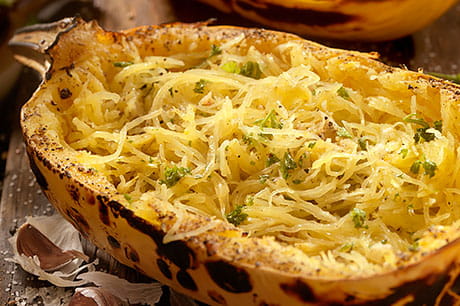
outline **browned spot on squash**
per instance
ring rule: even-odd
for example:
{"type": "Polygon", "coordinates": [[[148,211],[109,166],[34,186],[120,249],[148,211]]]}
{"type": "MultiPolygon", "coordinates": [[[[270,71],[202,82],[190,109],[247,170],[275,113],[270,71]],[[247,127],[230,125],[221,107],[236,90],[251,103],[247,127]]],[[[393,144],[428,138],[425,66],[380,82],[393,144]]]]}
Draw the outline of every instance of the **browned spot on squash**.
{"type": "Polygon", "coordinates": [[[108,208],[106,204],[106,202],[103,197],[99,197],[98,195],[97,200],[98,198],[99,208],[99,216],[102,223],[108,226],[110,225],[110,220],[108,212],[108,208]]]}
{"type": "Polygon", "coordinates": [[[30,155],[28,155],[31,169],[36,178],[36,180],[38,184],[43,190],[47,190],[48,188],[48,183],[44,175],[42,174],[34,160],[30,155]]]}
{"type": "Polygon", "coordinates": [[[62,88],[61,90],[60,88],[59,95],[61,99],[67,99],[71,97],[72,96],[72,92],[67,88],[62,88]]]}
{"type": "Polygon", "coordinates": [[[137,252],[133,247],[128,244],[124,244],[124,250],[126,258],[127,258],[133,262],[139,262],[139,256],[137,252]]]}
{"type": "Polygon", "coordinates": [[[79,202],[80,198],[80,193],[78,189],[75,185],[67,185],[67,190],[69,193],[71,197],[74,201],[75,203],[80,204],[79,202]]]}
{"type": "Polygon", "coordinates": [[[220,294],[217,292],[213,290],[210,290],[207,292],[209,297],[215,302],[218,304],[225,305],[227,305],[225,298],[220,294]]]}
{"type": "Polygon", "coordinates": [[[69,218],[71,219],[72,223],[78,230],[83,236],[88,237],[88,234],[90,230],[90,226],[86,220],[75,208],[70,208],[72,209],[66,209],[66,213],[69,218]]]}
{"type": "Polygon", "coordinates": [[[157,251],[159,255],[168,259],[177,266],[181,269],[185,270],[186,269],[193,268],[196,264],[195,254],[193,250],[188,247],[184,242],[180,241],[175,241],[168,243],[159,245],[157,251]]]}
{"type": "Polygon", "coordinates": [[[226,262],[222,261],[211,261],[204,264],[212,280],[221,288],[229,292],[238,293],[243,293],[252,291],[252,286],[249,274],[243,269],[238,268],[226,262]]]}
{"type": "Polygon", "coordinates": [[[447,283],[449,283],[449,276],[444,274],[431,274],[422,279],[417,280],[405,283],[395,288],[392,294],[381,300],[373,301],[373,305],[391,305],[403,299],[408,295],[412,295],[413,299],[408,305],[414,306],[419,305],[435,305],[437,298],[447,283]]]}
{"type": "Polygon", "coordinates": [[[316,301],[315,295],[314,294],[311,289],[307,284],[300,280],[296,280],[294,283],[290,284],[285,284],[287,283],[280,284],[280,288],[288,295],[293,296],[299,299],[303,302],[312,302],[316,301]]]}
{"type": "Polygon", "coordinates": [[[95,198],[93,194],[89,193],[88,192],[87,200],[88,204],[93,205],[95,204],[95,198]]]}
{"type": "Polygon", "coordinates": [[[107,239],[109,243],[112,248],[116,248],[116,249],[120,248],[120,244],[118,240],[112,236],[108,234],[107,239]]]}
{"type": "Polygon", "coordinates": [[[199,289],[198,288],[195,281],[193,279],[191,275],[185,270],[181,270],[177,273],[176,278],[178,282],[183,288],[193,291],[197,291],[199,289]]]}
{"type": "Polygon", "coordinates": [[[172,274],[167,263],[163,260],[161,259],[157,259],[156,263],[157,263],[158,268],[160,271],[166,278],[171,279],[172,279],[172,274]]]}

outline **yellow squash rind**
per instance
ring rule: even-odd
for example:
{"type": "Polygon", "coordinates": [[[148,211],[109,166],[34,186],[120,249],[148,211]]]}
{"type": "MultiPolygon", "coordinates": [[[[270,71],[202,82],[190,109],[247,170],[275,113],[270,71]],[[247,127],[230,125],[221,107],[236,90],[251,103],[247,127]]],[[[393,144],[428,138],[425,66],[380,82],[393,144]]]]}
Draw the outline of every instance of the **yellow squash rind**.
{"type": "Polygon", "coordinates": [[[227,13],[235,13],[264,25],[274,28],[309,36],[346,40],[381,41],[399,38],[411,34],[433,22],[454,4],[456,0],[437,1],[423,0],[398,0],[369,1],[329,0],[324,1],[302,0],[292,0],[288,1],[276,0],[199,0],[227,13]]]}

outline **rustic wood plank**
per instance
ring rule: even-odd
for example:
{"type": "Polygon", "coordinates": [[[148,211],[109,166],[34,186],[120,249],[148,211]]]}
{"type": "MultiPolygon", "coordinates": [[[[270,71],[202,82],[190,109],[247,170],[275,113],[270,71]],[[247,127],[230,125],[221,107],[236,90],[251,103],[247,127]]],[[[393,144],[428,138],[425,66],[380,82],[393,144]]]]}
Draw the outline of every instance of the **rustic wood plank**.
{"type": "MultiPolygon", "coordinates": [[[[29,167],[27,158],[18,121],[18,107],[19,103],[17,103],[13,113],[14,125],[9,148],[2,196],[0,204],[0,247],[2,258],[0,262],[0,269],[3,273],[0,274],[0,304],[5,305],[13,301],[23,294],[25,287],[32,287],[44,285],[44,282],[38,282],[25,273],[13,263],[6,262],[4,259],[12,256],[10,245],[7,240],[25,220],[25,216],[46,215],[52,214],[53,208],[45,198],[37,184],[29,167]]],[[[22,84],[26,84],[28,86],[21,86],[18,92],[17,101],[23,101],[28,98],[38,83],[34,73],[28,70],[28,73],[23,75],[20,80],[22,84]]]]}

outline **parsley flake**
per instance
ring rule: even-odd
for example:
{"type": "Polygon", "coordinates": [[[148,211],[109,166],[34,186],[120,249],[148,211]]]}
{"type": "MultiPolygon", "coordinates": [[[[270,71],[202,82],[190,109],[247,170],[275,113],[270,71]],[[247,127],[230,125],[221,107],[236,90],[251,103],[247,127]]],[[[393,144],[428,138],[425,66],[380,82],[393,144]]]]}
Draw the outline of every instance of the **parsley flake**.
{"type": "Polygon", "coordinates": [[[225,63],[221,66],[221,67],[223,71],[230,73],[234,73],[239,74],[240,72],[240,68],[238,64],[234,61],[230,61],[225,63]]]}
{"type": "Polygon", "coordinates": [[[348,100],[350,99],[350,97],[348,92],[343,86],[341,87],[337,90],[337,94],[341,97],[348,100]]]}
{"type": "Polygon", "coordinates": [[[113,62],[113,64],[115,67],[119,67],[123,68],[131,65],[135,63],[128,61],[121,61],[119,62],[113,62]]]}
{"type": "Polygon", "coordinates": [[[127,203],[132,203],[132,197],[128,194],[123,194],[124,198],[129,202],[127,203]]]}
{"type": "Polygon", "coordinates": [[[199,81],[195,83],[195,87],[193,91],[196,93],[198,93],[203,94],[204,92],[205,87],[208,82],[207,80],[201,79],[199,81]]]}
{"type": "Polygon", "coordinates": [[[168,188],[173,186],[178,183],[180,179],[184,177],[186,175],[191,173],[189,168],[181,167],[174,166],[166,169],[165,174],[165,178],[164,180],[160,180],[160,184],[165,184],[168,188]]]}
{"type": "Polygon", "coordinates": [[[415,174],[418,174],[420,170],[420,167],[422,163],[420,160],[417,160],[411,165],[410,170],[411,172],[415,174]]]}
{"type": "Polygon", "coordinates": [[[259,183],[261,184],[265,184],[267,180],[268,180],[270,176],[267,174],[263,174],[259,176],[259,183]]]}
{"type": "Polygon", "coordinates": [[[424,174],[429,176],[430,178],[434,176],[435,174],[436,169],[437,171],[437,166],[435,162],[429,160],[425,160],[423,163],[423,167],[425,171],[424,170],[424,174]]]}
{"type": "Polygon", "coordinates": [[[268,156],[266,163],[267,168],[268,167],[280,161],[280,160],[275,154],[271,153],[269,153],[268,156]]]}
{"type": "Polygon", "coordinates": [[[410,169],[411,173],[417,174],[420,172],[420,168],[423,167],[424,171],[424,175],[428,175],[430,178],[434,176],[435,172],[438,168],[436,163],[432,161],[428,160],[423,161],[419,160],[416,160],[412,165],[410,169]]]}
{"type": "Polygon", "coordinates": [[[408,247],[409,251],[414,252],[416,252],[420,250],[420,247],[418,239],[416,240],[408,247]]]}
{"type": "Polygon", "coordinates": [[[297,168],[297,164],[294,160],[289,152],[285,152],[285,153],[282,160],[281,159],[280,169],[282,176],[285,179],[287,179],[289,175],[289,170],[293,170],[293,169],[297,168]]]}
{"type": "MultiPolygon", "coordinates": [[[[417,114],[409,114],[409,115],[403,118],[403,121],[410,123],[416,124],[421,126],[422,127],[416,129],[416,131],[414,135],[414,139],[415,143],[419,143],[422,139],[423,140],[427,142],[431,141],[435,139],[435,135],[433,132],[427,131],[431,128],[429,123],[427,122],[422,118],[417,118],[417,114]]],[[[441,132],[442,132],[442,122],[443,121],[439,120],[433,123],[433,128],[441,132]]]]}
{"type": "Polygon", "coordinates": [[[218,46],[214,44],[212,44],[211,47],[211,52],[210,57],[217,56],[215,55],[220,55],[222,53],[222,49],[218,46]]]}
{"type": "Polygon", "coordinates": [[[363,151],[367,151],[367,142],[366,138],[362,137],[358,139],[358,143],[361,150],[363,151]]]}
{"type": "Polygon", "coordinates": [[[240,73],[242,75],[256,79],[260,79],[262,73],[260,69],[259,64],[256,62],[255,62],[250,61],[242,65],[240,73]]]}
{"type": "Polygon", "coordinates": [[[270,128],[281,129],[283,126],[283,124],[278,120],[276,116],[276,112],[273,110],[271,110],[264,119],[260,119],[255,121],[254,123],[258,125],[262,128],[270,128]]]}
{"type": "Polygon", "coordinates": [[[400,150],[399,153],[401,155],[402,159],[405,159],[406,158],[409,151],[407,148],[404,148],[400,150]]]}
{"type": "Polygon", "coordinates": [[[240,225],[243,222],[247,219],[248,215],[245,213],[243,213],[243,210],[245,205],[238,205],[235,209],[226,215],[226,218],[228,222],[233,224],[236,226],[240,225]]]}
{"type": "Polygon", "coordinates": [[[347,243],[342,246],[339,250],[341,252],[347,252],[347,253],[351,251],[352,251],[353,247],[354,247],[354,243],[352,241],[351,243],[347,243]]]}
{"type": "Polygon", "coordinates": [[[367,226],[364,226],[364,225],[366,218],[367,215],[365,211],[361,209],[357,208],[353,208],[353,209],[351,212],[352,221],[353,221],[355,228],[367,228],[367,226]]]}
{"type": "Polygon", "coordinates": [[[337,136],[345,138],[352,138],[353,136],[343,127],[339,127],[337,131],[337,136]]]}

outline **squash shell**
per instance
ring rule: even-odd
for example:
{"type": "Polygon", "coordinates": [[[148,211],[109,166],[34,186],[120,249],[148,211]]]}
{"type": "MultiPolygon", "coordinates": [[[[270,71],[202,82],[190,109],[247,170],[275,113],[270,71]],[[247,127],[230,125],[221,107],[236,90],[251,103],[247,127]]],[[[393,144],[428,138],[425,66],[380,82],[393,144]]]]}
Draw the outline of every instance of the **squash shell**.
{"type": "Polygon", "coordinates": [[[452,6],[457,0],[434,1],[428,0],[392,0],[370,1],[346,0],[327,0],[323,1],[303,0],[199,0],[227,13],[234,13],[269,27],[305,35],[343,40],[382,41],[399,38],[411,34],[433,22],[452,6]]]}
{"type": "MultiPolygon", "coordinates": [[[[221,222],[211,230],[199,235],[164,244],[165,225],[170,225],[173,215],[158,203],[152,203],[151,213],[132,211],[114,199],[116,192],[102,176],[74,160],[71,152],[62,145],[56,132],[49,128],[49,119],[39,110],[43,104],[51,102],[44,92],[49,88],[58,92],[63,81],[72,82],[72,72],[79,59],[91,53],[88,42],[106,48],[108,53],[121,49],[120,41],[126,38],[137,44],[142,54],[166,55],[173,50],[184,48],[193,43],[200,48],[209,49],[212,44],[218,44],[224,40],[244,34],[246,41],[266,51],[283,42],[296,40],[321,60],[339,56],[343,61],[352,60],[381,72],[391,73],[397,70],[374,60],[372,55],[328,48],[287,33],[262,30],[201,24],[176,24],[142,27],[120,32],[106,32],[94,22],[86,23],[79,19],[71,19],[70,24],[45,51],[50,60],[45,79],[29,101],[22,107],[21,124],[32,170],[45,194],[58,211],[88,239],[122,263],[198,300],[213,305],[276,305],[357,304],[372,303],[377,305],[400,304],[432,304],[445,305],[457,300],[458,296],[452,289],[459,275],[460,229],[456,229],[440,238],[450,240],[448,244],[430,254],[418,254],[418,260],[402,264],[396,271],[363,277],[318,276],[316,271],[306,271],[301,262],[298,250],[282,247],[273,240],[264,238],[248,238],[231,224],[221,222]],[[64,76],[56,73],[63,70],[67,72],[64,76]]],[[[451,103],[460,103],[460,88],[453,84],[415,72],[403,71],[407,84],[426,83],[436,90],[445,91],[451,103]]],[[[192,229],[208,222],[207,218],[189,214],[188,223],[192,229]]]]}

